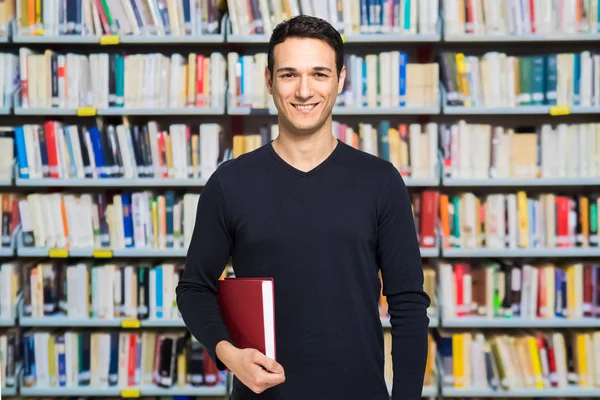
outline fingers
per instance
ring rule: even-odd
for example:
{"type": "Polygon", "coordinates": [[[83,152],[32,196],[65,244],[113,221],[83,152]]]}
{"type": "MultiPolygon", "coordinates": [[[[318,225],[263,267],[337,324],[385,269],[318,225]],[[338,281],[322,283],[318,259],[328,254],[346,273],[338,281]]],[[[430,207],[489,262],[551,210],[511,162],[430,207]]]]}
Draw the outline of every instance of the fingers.
{"type": "Polygon", "coordinates": [[[283,372],[279,373],[272,373],[262,369],[259,366],[257,371],[254,377],[254,381],[249,389],[258,394],[272,387],[282,383],[285,381],[285,376],[283,372]]]}
{"type": "Polygon", "coordinates": [[[260,365],[268,371],[272,373],[278,374],[282,374],[284,371],[282,366],[276,361],[268,357],[258,351],[254,353],[253,360],[255,363],[260,365]]]}

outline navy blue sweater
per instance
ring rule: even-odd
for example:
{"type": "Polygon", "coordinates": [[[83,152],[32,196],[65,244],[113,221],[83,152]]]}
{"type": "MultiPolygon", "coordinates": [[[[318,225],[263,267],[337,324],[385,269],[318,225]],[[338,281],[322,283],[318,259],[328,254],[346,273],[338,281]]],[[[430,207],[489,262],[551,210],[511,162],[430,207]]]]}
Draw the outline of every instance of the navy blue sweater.
{"type": "Polygon", "coordinates": [[[216,295],[217,281],[231,255],[236,277],[274,277],[277,360],[285,370],[286,382],[257,395],[234,378],[233,400],[259,399],[296,400],[318,399],[337,400],[387,400],[389,396],[384,379],[383,333],[378,311],[380,290],[379,269],[383,278],[383,293],[387,296],[391,320],[394,400],[420,398],[426,361],[429,298],[423,289],[423,274],[420,254],[408,192],[401,177],[392,164],[339,142],[328,158],[309,172],[300,171],[284,161],[269,144],[221,165],[208,181],[200,196],[193,236],[188,252],[184,274],[177,288],[177,302],[185,323],[192,334],[207,347],[210,355],[220,369],[226,368],[216,357],[215,348],[219,341],[230,339],[219,310],[216,295]]]}

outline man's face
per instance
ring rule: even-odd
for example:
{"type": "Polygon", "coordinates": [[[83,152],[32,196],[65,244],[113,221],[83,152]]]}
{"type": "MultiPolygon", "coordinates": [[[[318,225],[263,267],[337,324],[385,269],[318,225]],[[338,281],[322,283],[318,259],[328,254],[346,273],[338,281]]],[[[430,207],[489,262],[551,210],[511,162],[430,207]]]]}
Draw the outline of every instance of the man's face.
{"type": "Polygon", "coordinates": [[[335,51],[325,42],[317,39],[307,38],[289,38],[277,45],[273,51],[274,60],[272,81],[268,69],[265,71],[268,91],[273,96],[274,102],[279,112],[280,122],[296,133],[312,133],[319,129],[329,118],[337,96],[343,89],[345,74],[345,69],[343,69],[338,80],[336,66],[335,51]]]}

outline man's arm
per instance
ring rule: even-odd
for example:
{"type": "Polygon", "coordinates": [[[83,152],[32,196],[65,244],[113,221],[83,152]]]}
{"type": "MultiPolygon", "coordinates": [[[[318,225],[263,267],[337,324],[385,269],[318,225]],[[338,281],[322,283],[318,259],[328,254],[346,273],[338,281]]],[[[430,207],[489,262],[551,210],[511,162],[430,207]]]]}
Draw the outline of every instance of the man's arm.
{"type": "Polygon", "coordinates": [[[400,174],[394,169],[380,198],[378,217],[378,245],[377,249],[378,263],[382,272],[383,292],[387,299],[391,325],[392,343],[393,383],[392,400],[420,399],[422,391],[427,355],[427,339],[429,319],[426,313],[431,301],[423,289],[423,273],[418,239],[416,233],[409,194],[400,174]]]}
{"type": "Polygon", "coordinates": [[[227,329],[223,321],[217,299],[217,283],[229,259],[232,246],[232,231],[227,219],[227,210],[222,188],[216,171],[209,179],[200,195],[192,238],[188,249],[184,273],[176,289],[177,303],[185,324],[193,336],[206,347],[210,356],[221,371],[226,367],[216,355],[217,344],[222,341],[231,342],[227,329]]]}

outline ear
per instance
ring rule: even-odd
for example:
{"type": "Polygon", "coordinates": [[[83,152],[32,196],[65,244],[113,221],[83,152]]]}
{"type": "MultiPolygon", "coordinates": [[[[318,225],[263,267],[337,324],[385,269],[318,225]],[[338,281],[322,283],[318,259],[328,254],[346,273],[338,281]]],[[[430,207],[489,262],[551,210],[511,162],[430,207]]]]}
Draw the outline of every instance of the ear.
{"type": "Polygon", "coordinates": [[[343,66],[341,72],[340,70],[340,74],[338,82],[338,94],[341,94],[343,90],[346,76],[346,70],[345,66],[343,66]]]}
{"type": "Polygon", "coordinates": [[[272,96],[272,80],[270,71],[267,66],[266,68],[265,66],[265,72],[264,70],[266,84],[267,90],[270,96],[271,94],[272,96]]]}

